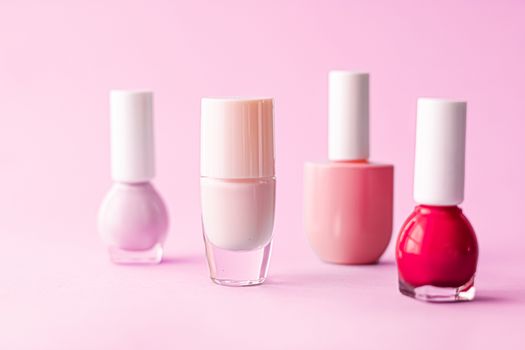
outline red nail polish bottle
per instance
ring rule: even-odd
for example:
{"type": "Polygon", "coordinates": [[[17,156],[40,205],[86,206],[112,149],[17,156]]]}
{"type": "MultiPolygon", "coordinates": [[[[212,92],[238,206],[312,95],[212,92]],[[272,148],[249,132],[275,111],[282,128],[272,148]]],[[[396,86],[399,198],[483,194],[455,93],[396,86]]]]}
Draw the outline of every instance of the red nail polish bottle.
{"type": "Polygon", "coordinates": [[[397,242],[396,255],[399,277],[399,289],[402,294],[426,301],[459,301],[472,300],[475,295],[474,280],[478,257],[478,245],[474,230],[458,205],[463,201],[464,189],[466,110],[466,102],[424,98],[418,100],[418,106],[414,184],[414,199],[418,204],[401,229],[397,242]]]}

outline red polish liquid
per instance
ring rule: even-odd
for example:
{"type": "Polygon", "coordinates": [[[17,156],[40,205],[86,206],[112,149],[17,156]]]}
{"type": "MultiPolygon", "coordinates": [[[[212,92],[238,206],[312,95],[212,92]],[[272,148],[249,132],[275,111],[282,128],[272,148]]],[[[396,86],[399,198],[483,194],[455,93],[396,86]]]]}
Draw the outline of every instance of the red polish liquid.
{"type": "Polygon", "coordinates": [[[445,207],[421,205],[416,207],[414,211],[404,223],[397,241],[396,258],[400,280],[414,288],[422,286],[448,287],[457,288],[463,286],[472,279],[476,271],[478,256],[478,244],[473,228],[458,206],[445,206],[445,207]]]}

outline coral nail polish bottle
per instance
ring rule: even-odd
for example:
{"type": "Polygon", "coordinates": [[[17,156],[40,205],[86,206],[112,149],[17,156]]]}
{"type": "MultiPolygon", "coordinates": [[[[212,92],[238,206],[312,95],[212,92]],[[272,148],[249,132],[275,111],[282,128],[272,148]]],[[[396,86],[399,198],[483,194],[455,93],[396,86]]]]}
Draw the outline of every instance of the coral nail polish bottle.
{"type": "Polygon", "coordinates": [[[162,260],[163,246],[166,237],[168,226],[168,215],[164,202],[150,182],[154,176],[154,147],[152,93],[140,91],[127,91],[115,90],[110,93],[111,115],[111,167],[114,184],[105,198],[99,210],[98,221],[98,228],[102,239],[108,248],[111,260],[115,263],[158,263],[162,260]]]}
{"type": "Polygon", "coordinates": [[[369,75],[364,73],[333,71],[329,74],[329,163],[306,163],[304,171],[304,226],[311,246],[315,252],[323,261],[341,264],[369,264],[377,262],[389,243],[392,232],[393,200],[393,165],[369,163],[369,75]]]}
{"type": "Polygon", "coordinates": [[[422,98],[418,100],[417,110],[416,147],[414,185],[414,200],[418,204],[401,229],[397,242],[396,256],[399,278],[399,289],[402,294],[421,300],[440,302],[472,300],[475,296],[474,279],[478,258],[478,244],[473,228],[458,205],[464,200],[465,143],[466,129],[466,102],[437,99],[422,98]]]}
{"type": "Polygon", "coordinates": [[[273,99],[241,99],[237,98],[223,99],[203,98],[201,109],[201,178],[200,183],[203,233],[211,280],[218,284],[232,286],[256,285],[262,283],[266,277],[270,258],[275,205],[275,187],[273,119],[273,99]]]}

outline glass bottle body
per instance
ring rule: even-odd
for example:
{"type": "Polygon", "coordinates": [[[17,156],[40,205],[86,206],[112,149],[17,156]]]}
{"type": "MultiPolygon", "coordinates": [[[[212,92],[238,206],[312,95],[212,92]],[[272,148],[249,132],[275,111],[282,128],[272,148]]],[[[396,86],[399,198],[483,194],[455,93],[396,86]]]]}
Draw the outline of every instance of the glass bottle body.
{"type": "Polygon", "coordinates": [[[250,285],[262,283],[266,277],[270,257],[275,207],[275,177],[248,179],[220,179],[205,177],[201,177],[201,197],[203,233],[211,279],[218,284],[229,285],[250,285]]]}
{"type": "Polygon", "coordinates": [[[459,207],[455,206],[438,206],[418,205],[404,224],[397,240],[396,257],[399,275],[399,286],[401,293],[419,299],[429,301],[454,301],[471,300],[475,297],[474,279],[478,258],[478,244],[474,229],[459,207]]]}
{"type": "Polygon", "coordinates": [[[168,224],[168,214],[164,202],[150,182],[142,183],[115,183],[103,201],[99,210],[98,221],[99,232],[103,242],[107,245],[111,260],[116,263],[158,263],[162,260],[163,246],[167,234],[168,224]]]}

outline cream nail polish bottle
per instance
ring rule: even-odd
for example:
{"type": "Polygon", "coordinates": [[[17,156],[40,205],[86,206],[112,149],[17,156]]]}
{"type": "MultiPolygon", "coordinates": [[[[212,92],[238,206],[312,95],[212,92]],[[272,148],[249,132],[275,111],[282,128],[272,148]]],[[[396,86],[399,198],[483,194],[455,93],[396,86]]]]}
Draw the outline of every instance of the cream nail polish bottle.
{"type": "Polygon", "coordinates": [[[274,219],[275,195],[274,149],[273,128],[273,99],[228,98],[224,99],[204,98],[202,102],[201,119],[201,199],[203,232],[211,280],[222,285],[239,286],[259,284],[265,280],[270,257],[274,219]]]}

